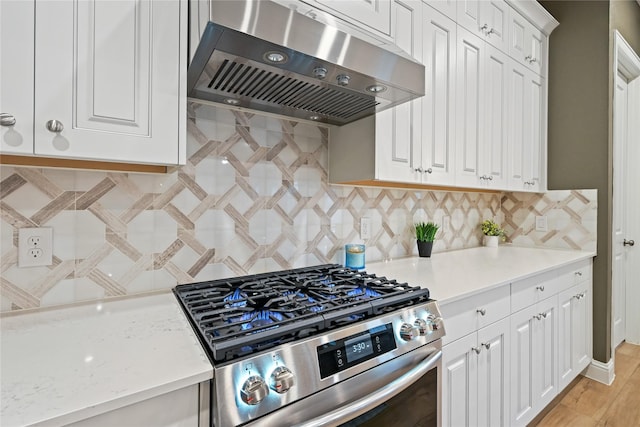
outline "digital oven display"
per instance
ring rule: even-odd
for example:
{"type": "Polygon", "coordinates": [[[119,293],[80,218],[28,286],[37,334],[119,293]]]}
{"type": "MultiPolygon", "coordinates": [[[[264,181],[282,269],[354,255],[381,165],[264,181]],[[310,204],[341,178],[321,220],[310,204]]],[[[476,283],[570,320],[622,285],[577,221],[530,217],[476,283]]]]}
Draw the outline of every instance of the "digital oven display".
{"type": "Polygon", "coordinates": [[[321,377],[324,378],[349,368],[377,356],[396,349],[396,344],[391,324],[385,324],[362,333],[347,337],[341,340],[333,341],[318,347],[317,350],[321,377]]]}

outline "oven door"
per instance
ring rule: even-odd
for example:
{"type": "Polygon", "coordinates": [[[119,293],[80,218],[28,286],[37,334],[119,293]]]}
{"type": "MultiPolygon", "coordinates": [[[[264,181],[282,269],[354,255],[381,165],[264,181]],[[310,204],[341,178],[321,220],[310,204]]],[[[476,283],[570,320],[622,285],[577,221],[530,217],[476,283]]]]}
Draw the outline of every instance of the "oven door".
{"type": "Polygon", "coordinates": [[[350,427],[437,426],[441,425],[439,406],[441,398],[441,340],[433,342],[346,380],[324,390],[269,414],[247,425],[254,426],[272,426],[293,425],[301,427],[339,426],[350,427]]]}

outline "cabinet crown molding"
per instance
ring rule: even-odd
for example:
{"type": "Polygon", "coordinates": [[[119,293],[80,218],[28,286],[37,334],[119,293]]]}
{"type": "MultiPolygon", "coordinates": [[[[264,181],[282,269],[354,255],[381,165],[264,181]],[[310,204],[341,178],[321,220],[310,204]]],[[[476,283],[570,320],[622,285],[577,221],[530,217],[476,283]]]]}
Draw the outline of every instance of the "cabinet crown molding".
{"type": "Polygon", "coordinates": [[[540,4],[535,0],[506,0],[506,2],[522,15],[547,36],[559,25],[559,22],[540,4]]]}

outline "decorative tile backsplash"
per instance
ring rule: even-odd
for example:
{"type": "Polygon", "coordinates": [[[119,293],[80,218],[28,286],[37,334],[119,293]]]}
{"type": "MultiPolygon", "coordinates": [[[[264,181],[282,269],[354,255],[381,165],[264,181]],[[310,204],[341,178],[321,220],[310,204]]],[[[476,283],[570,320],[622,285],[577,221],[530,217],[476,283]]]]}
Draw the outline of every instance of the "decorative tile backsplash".
{"type": "Polygon", "coordinates": [[[368,261],[418,254],[410,224],[430,219],[441,224],[446,216],[450,227],[440,230],[433,252],[479,246],[481,238],[478,222],[488,217],[503,222],[517,244],[570,247],[595,244],[595,191],[559,192],[555,195],[496,194],[363,188],[327,184],[327,129],[311,125],[194,104],[189,107],[187,164],[170,174],[163,175],[7,167],[0,169],[1,256],[0,301],[2,311],[63,304],[172,288],[176,284],[331,262],[343,263],[345,243],[358,242],[360,217],[372,218],[372,237],[366,241],[368,261]],[[17,264],[17,230],[22,227],[53,227],[54,266],[19,268],[17,264]],[[538,235],[530,231],[530,219],[524,212],[549,212],[549,226],[562,228],[553,235],[538,235]]]}

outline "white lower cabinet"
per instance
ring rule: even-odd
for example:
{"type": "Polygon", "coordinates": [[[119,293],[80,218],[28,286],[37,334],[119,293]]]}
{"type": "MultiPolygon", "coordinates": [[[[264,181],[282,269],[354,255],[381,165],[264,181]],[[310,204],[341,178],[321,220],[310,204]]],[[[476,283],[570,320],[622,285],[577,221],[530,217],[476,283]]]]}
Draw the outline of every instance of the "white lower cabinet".
{"type": "Polygon", "coordinates": [[[559,353],[558,357],[559,363],[559,388],[563,389],[583,370],[589,365],[592,357],[592,334],[591,303],[592,299],[591,280],[587,280],[566,290],[559,294],[559,353]]]}
{"type": "Polygon", "coordinates": [[[444,346],[443,351],[443,393],[442,426],[501,426],[508,425],[509,367],[508,359],[509,351],[509,319],[505,318],[444,346]]]}
{"type": "Polygon", "coordinates": [[[448,334],[443,338],[442,426],[525,426],[564,388],[591,363],[592,353],[592,260],[584,260],[449,302],[440,303],[448,334]]]}
{"type": "Polygon", "coordinates": [[[558,311],[557,298],[554,296],[522,310],[511,316],[511,380],[512,387],[511,396],[511,425],[525,425],[534,418],[536,414],[548,404],[558,392],[557,367],[558,339],[558,311]]]}

